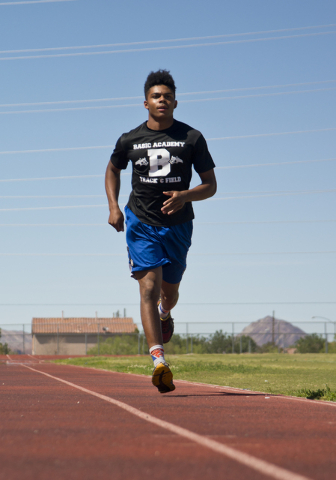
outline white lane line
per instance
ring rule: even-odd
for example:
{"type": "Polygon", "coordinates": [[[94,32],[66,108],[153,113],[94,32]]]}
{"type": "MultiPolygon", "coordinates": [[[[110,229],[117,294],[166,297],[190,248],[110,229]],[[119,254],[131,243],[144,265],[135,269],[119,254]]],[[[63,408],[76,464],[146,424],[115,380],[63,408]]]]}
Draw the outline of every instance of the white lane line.
{"type": "Polygon", "coordinates": [[[145,413],[125,403],[119,401],[110,397],[105,396],[75,384],[54,376],[27,366],[28,365],[21,365],[26,368],[37,373],[41,374],[65,384],[108,402],[119,407],[128,412],[146,421],[190,440],[202,446],[224,455],[237,462],[257,471],[262,474],[267,475],[277,480],[310,480],[309,478],[292,472],[286,469],[277,466],[265,461],[252,456],[193,432],[145,413]]]}
{"type": "MultiPolygon", "coordinates": [[[[273,394],[245,389],[236,388],[227,386],[223,386],[211,384],[207,384],[198,382],[191,382],[184,380],[174,380],[175,383],[179,382],[182,383],[190,384],[199,386],[208,387],[219,389],[229,390],[233,391],[250,393],[252,397],[252,395],[264,395],[266,396],[271,395],[270,398],[275,398],[285,400],[292,400],[302,402],[306,402],[307,405],[312,403],[320,405],[324,405],[336,407],[336,402],[331,401],[315,400],[311,400],[304,397],[299,397],[280,395],[273,394]]],[[[120,373],[122,372],[117,372],[120,373]]]]}
{"type": "MultiPolygon", "coordinates": [[[[19,356],[29,357],[29,356],[33,358],[33,361],[28,359],[29,360],[25,359],[22,360],[21,358],[17,360],[12,359],[7,353],[6,357],[9,359],[6,362],[7,365],[17,366],[21,366],[27,364],[35,364],[37,363],[33,356],[28,354],[21,355],[19,356]]],[[[37,362],[40,363],[42,362],[37,362]]]]}
{"type": "Polygon", "coordinates": [[[42,361],[30,354],[28,354],[26,355],[30,357],[35,361],[33,363],[37,364],[35,363],[41,364],[42,362],[42,361]]]}
{"type": "MultiPolygon", "coordinates": [[[[174,379],[174,383],[182,383],[193,386],[197,386],[208,387],[223,390],[225,393],[228,389],[233,392],[243,392],[251,396],[264,395],[266,396],[271,395],[270,399],[271,398],[286,400],[292,400],[301,402],[305,402],[308,406],[313,403],[322,406],[329,406],[336,407],[336,402],[331,401],[315,400],[311,400],[304,397],[298,397],[272,394],[264,392],[249,390],[251,389],[244,389],[236,387],[224,386],[212,384],[208,384],[199,382],[194,382],[183,380],[174,379]]],[[[100,368],[90,367],[86,367],[79,365],[63,364],[64,366],[87,369],[104,371],[113,374],[122,375],[126,374],[123,372],[118,372],[110,370],[100,368]]],[[[131,375],[138,377],[150,377],[149,375],[141,374],[127,373],[128,376],[131,375]]]]}

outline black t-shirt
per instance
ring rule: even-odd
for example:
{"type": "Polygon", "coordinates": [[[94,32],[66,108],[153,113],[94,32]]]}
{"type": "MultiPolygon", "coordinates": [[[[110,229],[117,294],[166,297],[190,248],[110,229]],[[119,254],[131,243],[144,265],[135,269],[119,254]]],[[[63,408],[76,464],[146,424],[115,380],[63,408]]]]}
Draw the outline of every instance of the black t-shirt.
{"type": "Polygon", "coordinates": [[[197,173],[202,173],[213,169],[215,165],[207,147],[206,141],[200,132],[181,122],[174,120],[173,125],[167,129],[158,131],[149,129],[146,122],[120,137],[111,156],[111,162],[117,169],[126,169],[128,162],[132,162],[133,169],[132,178],[132,191],[127,205],[141,222],[155,226],[169,226],[179,224],[193,219],[194,215],[191,202],[187,202],[182,209],[171,215],[163,214],[161,210],[164,201],[170,198],[161,192],[174,190],[180,191],[189,189],[192,173],[192,165],[197,173]]]}

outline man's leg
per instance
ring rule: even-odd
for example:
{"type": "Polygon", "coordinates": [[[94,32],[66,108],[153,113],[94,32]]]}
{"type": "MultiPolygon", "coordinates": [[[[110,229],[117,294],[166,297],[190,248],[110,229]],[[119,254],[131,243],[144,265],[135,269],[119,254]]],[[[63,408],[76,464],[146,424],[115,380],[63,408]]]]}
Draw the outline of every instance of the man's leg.
{"type": "Polygon", "coordinates": [[[148,345],[149,348],[155,345],[162,345],[162,336],[160,320],[157,307],[157,303],[159,298],[162,280],[162,267],[157,268],[152,270],[136,272],[134,274],[135,278],[138,280],[140,292],[140,302],[141,318],[148,345]]]}
{"type": "Polygon", "coordinates": [[[160,296],[160,301],[158,305],[158,310],[161,322],[161,326],[163,341],[164,344],[168,343],[171,339],[174,332],[174,322],[171,316],[171,310],[176,304],[178,300],[179,296],[179,283],[170,283],[162,280],[160,296]]]}
{"type": "Polygon", "coordinates": [[[162,280],[161,285],[161,293],[160,291],[161,299],[161,303],[163,310],[168,311],[169,311],[173,308],[174,308],[177,303],[179,296],[179,291],[178,293],[180,283],[172,284],[162,280]]]}
{"type": "Polygon", "coordinates": [[[157,303],[160,296],[160,292],[162,279],[162,267],[152,269],[140,272],[135,272],[135,278],[139,281],[140,295],[140,303],[141,319],[148,345],[154,364],[154,368],[152,378],[153,385],[162,393],[172,392],[175,388],[173,381],[173,376],[168,365],[165,360],[163,347],[161,325],[161,321],[157,307],[157,303]]]}
{"type": "Polygon", "coordinates": [[[170,369],[164,358],[164,352],[162,339],[161,322],[157,307],[157,303],[159,298],[162,279],[162,266],[152,270],[135,272],[135,277],[138,281],[140,290],[141,304],[141,318],[148,345],[154,364],[154,368],[152,376],[152,384],[157,387],[160,393],[166,393],[175,390],[173,382],[173,377],[170,369]]]}

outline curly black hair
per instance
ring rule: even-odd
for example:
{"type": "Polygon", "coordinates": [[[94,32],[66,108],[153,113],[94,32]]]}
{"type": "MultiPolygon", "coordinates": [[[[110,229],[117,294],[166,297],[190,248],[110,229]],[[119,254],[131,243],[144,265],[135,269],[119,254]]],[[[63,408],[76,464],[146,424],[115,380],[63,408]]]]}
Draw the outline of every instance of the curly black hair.
{"type": "Polygon", "coordinates": [[[150,72],[147,78],[144,86],[144,90],[145,98],[147,98],[147,94],[150,88],[157,85],[164,85],[170,88],[174,94],[175,97],[176,88],[175,83],[173,78],[168,70],[159,70],[155,72],[150,72]]]}

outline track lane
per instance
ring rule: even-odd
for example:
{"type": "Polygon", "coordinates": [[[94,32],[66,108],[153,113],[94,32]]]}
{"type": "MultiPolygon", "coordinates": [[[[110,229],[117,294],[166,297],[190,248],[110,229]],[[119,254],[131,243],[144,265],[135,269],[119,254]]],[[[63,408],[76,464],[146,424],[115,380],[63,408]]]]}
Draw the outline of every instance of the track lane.
{"type": "MultiPolygon", "coordinates": [[[[52,480],[63,478],[72,480],[107,479],[143,479],[152,476],[161,480],[173,476],[177,479],[194,479],[219,477],[225,470],[225,477],[230,480],[248,476],[252,480],[264,478],[250,470],[220,456],[190,441],[147,422],[115,406],[38,373],[29,371],[21,364],[12,364],[6,367],[0,366],[0,406],[1,416],[0,439],[1,479],[52,480]]],[[[43,365],[44,368],[53,369],[54,365],[43,365]]],[[[62,367],[66,374],[69,368],[62,367]]],[[[84,375],[82,370],[76,374],[84,375]]],[[[143,383],[139,389],[143,390],[143,383]]],[[[133,395],[137,395],[133,388],[133,395]]]]}
{"type": "MultiPolygon", "coordinates": [[[[291,472],[282,468],[271,464],[233,448],[229,447],[207,437],[203,436],[174,424],[152,416],[148,413],[142,412],[138,409],[118,400],[85,388],[73,383],[51,375],[45,372],[40,372],[43,375],[70,386],[102,400],[117,406],[138,417],[150,423],[195,442],[203,447],[208,448],[227,457],[260,473],[271,477],[277,480],[308,480],[308,478],[291,472]]],[[[37,370],[25,365],[30,371],[38,372],[37,370]]]]}
{"type": "MultiPolygon", "coordinates": [[[[160,396],[150,383],[149,377],[121,374],[74,367],[39,364],[32,367],[125,403],[159,418],[256,457],[310,478],[323,479],[332,478],[335,470],[335,428],[336,422],[335,411],[321,403],[305,401],[298,403],[275,397],[265,400],[265,395],[255,395],[251,392],[236,392],[219,390],[206,386],[179,383],[176,391],[165,396],[160,396]]],[[[198,453],[197,458],[202,460],[195,471],[190,464],[187,471],[193,471],[197,479],[199,470],[206,474],[204,457],[212,458],[211,469],[220,472],[224,470],[234,472],[235,478],[242,478],[244,467],[234,465],[224,458],[220,460],[210,452],[205,455],[203,447],[202,454],[198,453]]],[[[155,445],[162,445],[156,440],[165,438],[164,447],[157,450],[161,456],[172,449],[174,461],[178,457],[178,470],[173,473],[179,477],[179,471],[186,471],[183,467],[188,458],[182,458],[183,449],[176,448],[180,441],[162,432],[154,434],[153,441],[155,445]]],[[[138,437],[138,429],[134,428],[134,437],[142,442],[142,436],[138,437]]],[[[255,478],[252,469],[244,472],[251,478],[255,478]]],[[[195,455],[191,453],[190,463],[195,465],[195,455]]],[[[23,367],[11,365],[7,368],[17,370],[23,367]]],[[[195,452],[195,446],[188,445],[191,450],[195,452]]],[[[58,405],[54,403],[51,408],[55,409],[58,405]]],[[[145,436],[147,442],[151,434],[145,436]]],[[[231,478],[231,474],[226,474],[226,478],[231,478]]],[[[32,373],[33,377],[42,374],[32,373]]],[[[149,448],[153,452],[153,444],[149,448]]],[[[23,377],[28,376],[22,372],[23,377]]],[[[36,382],[41,382],[34,377],[36,382]]],[[[256,478],[261,478],[259,473],[256,478]]]]}

